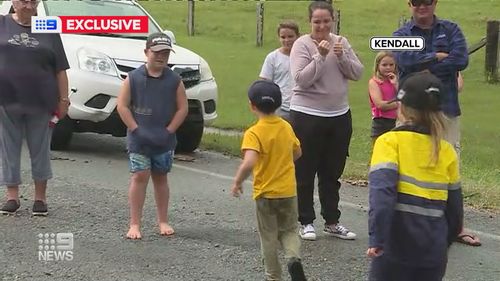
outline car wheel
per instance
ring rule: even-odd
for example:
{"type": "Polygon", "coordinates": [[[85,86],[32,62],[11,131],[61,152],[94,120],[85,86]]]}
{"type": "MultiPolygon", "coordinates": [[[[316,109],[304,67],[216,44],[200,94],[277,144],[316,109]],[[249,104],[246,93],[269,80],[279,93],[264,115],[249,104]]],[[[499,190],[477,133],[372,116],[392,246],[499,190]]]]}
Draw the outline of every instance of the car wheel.
{"type": "Polygon", "coordinates": [[[177,143],[176,152],[191,152],[195,150],[199,145],[201,141],[203,133],[203,122],[185,122],[179,128],[176,133],[177,139],[177,143]]]}
{"type": "Polygon", "coordinates": [[[51,141],[51,150],[63,150],[67,149],[71,140],[73,132],[74,125],[74,121],[66,117],[59,121],[56,125],[53,131],[51,141]]]}

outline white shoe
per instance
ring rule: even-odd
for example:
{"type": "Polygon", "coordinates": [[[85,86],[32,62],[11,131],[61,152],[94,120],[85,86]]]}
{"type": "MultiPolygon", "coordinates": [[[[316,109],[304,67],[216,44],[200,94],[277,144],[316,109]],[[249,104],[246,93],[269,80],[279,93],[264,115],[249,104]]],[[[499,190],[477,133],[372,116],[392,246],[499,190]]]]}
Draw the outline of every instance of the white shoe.
{"type": "Polygon", "coordinates": [[[325,233],[331,236],[347,240],[353,240],[355,239],[357,235],[356,234],[345,227],[339,224],[335,224],[331,225],[325,225],[324,232],[325,233]]]}
{"type": "Polygon", "coordinates": [[[306,225],[301,225],[299,232],[300,237],[304,240],[308,240],[312,241],[316,240],[316,235],[315,230],[313,224],[308,224],[306,225]]]}

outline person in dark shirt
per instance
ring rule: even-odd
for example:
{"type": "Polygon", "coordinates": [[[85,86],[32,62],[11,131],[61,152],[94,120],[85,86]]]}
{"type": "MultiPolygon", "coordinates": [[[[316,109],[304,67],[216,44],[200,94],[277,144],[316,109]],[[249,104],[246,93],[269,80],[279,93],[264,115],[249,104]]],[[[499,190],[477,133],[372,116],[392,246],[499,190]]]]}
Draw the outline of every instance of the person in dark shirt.
{"type": "MultiPolygon", "coordinates": [[[[393,33],[394,36],[422,36],[425,40],[425,46],[424,50],[418,52],[412,51],[407,51],[395,52],[397,62],[399,69],[400,81],[403,81],[411,73],[425,70],[430,72],[438,77],[444,85],[444,92],[441,101],[441,108],[447,118],[447,129],[445,133],[444,138],[453,145],[460,157],[460,120],[461,111],[459,103],[459,94],[460,78],[457,74],[468,66],[468,52],[465,38],[458,24],[451,21],[439,18],[435,14],[435,12],[438,0],[409,0],[408,5],[412,14],[412,20],[393,33]]],[[[479,238],[472,234],[462,230],[457,241],[472,246],[481,246],[479,238]]]]}
{"type": "Polygon", "coordinates": [[[69,66],[59,34],[40,34],[31,32],[31,17],[35,15],[39,0],[34,1],[24,0],[12,0],[12,6],[15,13],[7,15],[0,15],[0,170],[0,185],[7,186],[7,201],[0,210],[4,214],[13,214],[20,208],[19,193],[19,186],[21,182],[20,170],[21,150],[23,140],[25,137],[30,154],[32,177],[34,181],[35,191],[33,209],[33,215],[47,216],[48,212],[46,197],[47,182],[52,176],[50,157],[50,145],[52,129],[49,125],[55,111],[61,119],[66,115],[69,105],[68,92],[68,80],[66,72],[69,66]]]}

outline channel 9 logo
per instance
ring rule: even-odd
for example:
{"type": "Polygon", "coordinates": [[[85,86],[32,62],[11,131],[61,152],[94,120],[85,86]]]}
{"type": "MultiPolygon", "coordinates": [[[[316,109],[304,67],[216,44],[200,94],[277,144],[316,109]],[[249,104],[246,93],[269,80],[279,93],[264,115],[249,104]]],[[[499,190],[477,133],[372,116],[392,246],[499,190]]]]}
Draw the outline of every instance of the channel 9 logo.
{"type": "Polygon", "coordinates": [[[32,33],[113,33],[148,33],[148,16],[37,16],[31,18],[31,27],[32,33]]]}
{"type": "Polygon", "coordinates": [[[31,23],[32,29],[32,33],[61,33],[62,28],[62,24],[60,18],[56,16],[46,16],[44,17],[32,17],[32,21],[31,23]]]}

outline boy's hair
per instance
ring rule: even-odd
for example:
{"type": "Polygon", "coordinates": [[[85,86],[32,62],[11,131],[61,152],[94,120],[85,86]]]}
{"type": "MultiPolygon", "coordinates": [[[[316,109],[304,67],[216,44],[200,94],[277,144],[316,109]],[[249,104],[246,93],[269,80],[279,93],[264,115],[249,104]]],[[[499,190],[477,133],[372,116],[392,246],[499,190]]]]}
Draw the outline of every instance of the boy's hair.
{"type": "Polygon", "coordinates": [[[286,20],[279,23],[277,30],[277,34],[279,35],[281,29],[289,29],[294,31],[297,36],[301,35],[300,34],[299,31],[299,27],[297,23],[295,21],[291,20],[286,20]]]}
{"type": "Polygon", "coordinates": [[[281,105],[282,101],[282,96],[281,91],[279,86],[273,82],[269,80],[258,80],[252,83],[248,91],[248,97],[252,105],[253,105],[261,112],[265,114],[271,114],[275,112],[281,105]]]}
{"type": "Polygon", "coordinates": [[[373,73],[377,78],[381,79],[384,77],[381,77],[379,70],[379,66],[383,58],[388,57],[389,57],[393,58],[395,65],[395,69],[397,69],[396,61],[395,58],[394,54],[390,51],[381,51],[377,53],[377,54],[374,61],[374,66],[373,73]]]}
{"type": "Polygon", "coordinates": [[[432,139],[433,149],[431,155],[431,163],[436,163],[438,159],[440,147],[440,143],[443,138],[446,125],[446,118],[440,107],[440,103],[443,90],[443,86],[440,80],[432,74],[427,72],[420,72],[411,75],[403,81],[397,96],[396,100],[401,101],[400,111],[404,118],[412,124],[417,126],[421,126],[429,130],[432,139]]]}

